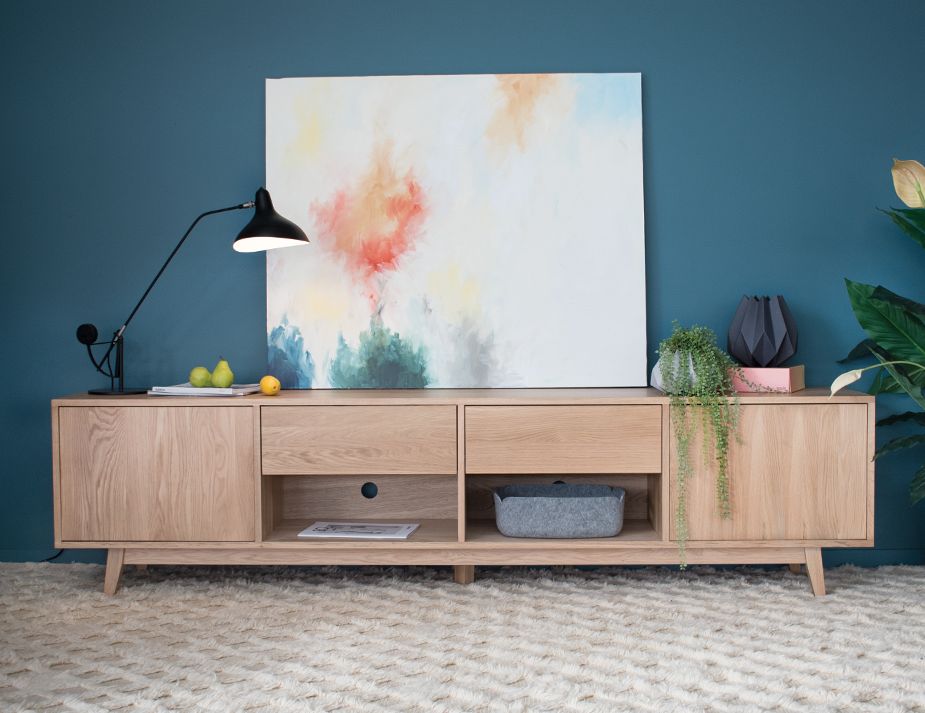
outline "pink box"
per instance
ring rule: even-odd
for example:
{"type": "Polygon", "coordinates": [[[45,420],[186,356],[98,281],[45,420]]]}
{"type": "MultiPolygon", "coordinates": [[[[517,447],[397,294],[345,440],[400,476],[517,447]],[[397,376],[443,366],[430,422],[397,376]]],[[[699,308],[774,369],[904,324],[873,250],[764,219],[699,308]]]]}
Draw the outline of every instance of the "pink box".
{"type": "Polygon", "coordinates": [[[805,389],[805,373],[804,364],[790,367],[763,368],[749,367],[741,367],[742,374],[746,380],[752,383],[754,387],[746,383],[734,372],[732,377],[735,390],[740,393],[765,391],[784,392],[793,392],[805,389]]]}

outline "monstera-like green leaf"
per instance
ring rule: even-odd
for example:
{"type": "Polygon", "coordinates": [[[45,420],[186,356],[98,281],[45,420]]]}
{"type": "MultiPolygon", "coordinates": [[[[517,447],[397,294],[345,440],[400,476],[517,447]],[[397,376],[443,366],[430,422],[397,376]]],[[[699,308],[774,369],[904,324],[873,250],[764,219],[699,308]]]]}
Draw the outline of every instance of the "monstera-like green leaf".
{"type": "Polygon", "coordinates": [[[888,371],[885,370],[877,372],[867,392],[872,395],[887,394],[896,394],[905,393],[900,384],[896,381],[888,371]]]}
{"type": "Polygon", "coordinates": [[[887,370],[900,386],[906,394],[910,396],[916,404],[925,410],[925,395],[923,395],[922,387],[915,384],[902,373],[897,370],[897,365],[889,362],[878,354],[877,358],[880,362],[881,366],[887,370]]]}
{"type": "Polygon", "coordinates": [[[911,299],[903,297],[882,286],[877,286],[872,293],[873,298],[889,302],[903,308],[920,319],[925,320],[925,305],[911,299]]]}
{"type": "Polygon", "coordinates": [[[903,305],[892,300],[874,297],[877,287],[845,279],[852,308],[858,321],[874,342],[899,360],[906,360],[925,365],[925,323],[903,305]]]}
{"type": "MultiPolygon", "coordinates": [[[[910,411],[880,419],[878,426],[902,424],[925,426],[925,305],[897,294],[883,287],[845,280],[852,308],[858,321],[869,337],[857,345],[840,363],[850,362],[873,355],[878,363],[838,375],[832,386],[832,393],[859,379],[865,371],[877,369],[877,374],[869,390],[871,394],[905,392],[923,412],[910,411]]],[[[908,208],[881,210],[905,233],[925,248],[925,166],[916,161],[894,159],[892,169],[893,184],[897,195],[908,208]]],[[[875,457],[908,448],[925,445],[925,432],[891,439],[878,450],[875,457]]],[[[925,465],[921,465],[915,474],[910,485],[910,494],[913,504],[925,499],[925,465]]]]}
{"type": "Polygon", "coordinates": [[[848,363],[861,359],[869,359],[873,353],[878,347],[874,341],[868,338],[863,340],[859,343],[844,357],[836,362],[841,364],[848,363]]]}
{"type": "MultiPolygon", "coordinates": [[[[914,384],[925,388],[925,370],[911,369],[895,362],[900,361],[869,338],[862,341],[852,349],[850,353],[837,362],[841,364],[849,363],[863,359],[869,359],[873,356],[879,357],[881,362],[885,361],[893,363],[897,371],[914,384]]],[[[894,379],[889,370],[884,369],[877,372],[867,392],[873,395],[884,393],[904,393],[903,387],[894,379]]]]}
{"type": "Polygon", "coordinates": [[[922,465],[915,474],[910,484],[910,497],[913,504],[925,499],[925,465],[922,465]]]}
{"type": "Polygon", "coordinates": [[[877,426],[885,426],[894,425],[900,423],[914,423],[925,427],[925,412],[914,412],[910,411],[905,413],[895,414],[877,421],[877,426]]]}
{"type": "Polygon", "coordinates": [[[900,209],[882,210],[899,227],[910,237],[925,248],[925,210],[921,209],[900,209]]]}
{"type": "Polygon", "coordinates": [[[914,435],[898,437],[891,440],[879,448],[875,454],[875,458],[879,458],[887,454],[909,448],[925,445],[925,434],[916,434],[914,435]]]}

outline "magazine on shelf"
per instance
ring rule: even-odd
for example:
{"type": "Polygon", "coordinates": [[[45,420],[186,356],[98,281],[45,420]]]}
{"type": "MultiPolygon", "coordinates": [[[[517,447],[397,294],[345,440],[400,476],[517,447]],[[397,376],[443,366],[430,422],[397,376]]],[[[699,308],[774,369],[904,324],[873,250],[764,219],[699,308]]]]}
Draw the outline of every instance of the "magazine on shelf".
{"type": "Polygon", "coordinates": [[[147,393],[151,395],[196,396],[240,396],[260,392],[260,384],[234,384],[230,387],[225,388],[217,387],[193,387],[188,381],[187,383],[167,386],[153,386],[147,393]]]}
{"type": "Polygon", "coordinates": [[[308,538],[340,538],[363,539],[405,539],[418,528],[420,524],[370,523],[332,522],[319,522],[314,523],[299,533],[297,537],[308,538]]]}

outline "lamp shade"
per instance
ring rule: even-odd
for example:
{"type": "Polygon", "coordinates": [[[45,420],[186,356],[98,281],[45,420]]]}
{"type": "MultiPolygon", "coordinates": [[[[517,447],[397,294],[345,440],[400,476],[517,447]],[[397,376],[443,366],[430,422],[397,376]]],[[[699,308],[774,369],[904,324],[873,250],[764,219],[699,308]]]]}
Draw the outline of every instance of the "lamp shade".
{"type": "Polygon", "coordinates": [[[305,245],[309,243],[308,238],[299,226],[280,215],[275,211],[268,191],[261,187],[256,194],[254,203],[255,213],[251,220],[245,225],[236,238],[233,245],[234,250],[240,252],[251,252],[264,251],[277,248],[305,245]]]}

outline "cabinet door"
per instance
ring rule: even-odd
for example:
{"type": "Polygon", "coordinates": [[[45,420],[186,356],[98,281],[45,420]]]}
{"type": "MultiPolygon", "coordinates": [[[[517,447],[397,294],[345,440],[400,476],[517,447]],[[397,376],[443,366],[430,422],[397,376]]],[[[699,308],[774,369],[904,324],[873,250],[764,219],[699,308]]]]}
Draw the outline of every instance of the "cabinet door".
{"type": "MultiPolygon", "coordinates": [[[[788,404],[742,405],[739,433],[741,442],[731,444],[729,461],[731,517],[723,520],[718,513],[715,483],[715,467],[704,465],[700,437],[692,439],[690,455],[695,472],[688,484],[688,520],[690,540],[748,541],[763,540],[866,540],[874,534],[867,529],[868,498],[873,498],[869,467],[867,404],[788,404]]],[[[671,537],[676,538],[674,515],[677,507],[676,456],[673,435],[671,441],[671,537]]]]}
{"type": "Polygon", "coordinates": [[[61,540],[78,542],[163,541],[253,541],[255,536],[254,409],[245,407],[100,407],[60,407],[59,412],[59,444],[61,540]]]}

